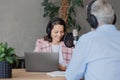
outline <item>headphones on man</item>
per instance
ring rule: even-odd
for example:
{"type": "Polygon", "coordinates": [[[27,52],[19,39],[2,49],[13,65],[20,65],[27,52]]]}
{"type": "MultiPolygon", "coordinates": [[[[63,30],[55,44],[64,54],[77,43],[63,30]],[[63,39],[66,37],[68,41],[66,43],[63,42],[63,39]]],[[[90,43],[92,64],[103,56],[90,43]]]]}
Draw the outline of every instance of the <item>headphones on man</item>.
{"type": "MultiPolygon", "coordinates": [[[[97,18],[92,14],[91,13],[91,8],[92,4],[97,0],[95,0],[91,1],[88,5],[87,10],[87,20],[91,27],[95,29],[97,28],[98,24],[97,18]]],[[[116,22],[116,14],[114,14],[113,26],[116,22]]]]}

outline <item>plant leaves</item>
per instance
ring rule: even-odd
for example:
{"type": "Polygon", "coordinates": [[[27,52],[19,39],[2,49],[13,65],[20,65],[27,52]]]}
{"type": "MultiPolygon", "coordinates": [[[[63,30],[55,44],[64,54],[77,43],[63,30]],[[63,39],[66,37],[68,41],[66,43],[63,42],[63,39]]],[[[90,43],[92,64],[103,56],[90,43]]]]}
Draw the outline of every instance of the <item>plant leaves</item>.
{"type": "Polygon", "coordinates": [[[8,61],[11,65],[12,64],[14,60],[13,57],[8,56],[5,58],[7,62],[8,61]]]}
{"type": "Polygon", "coordinates": [[[13,63],[13,61],[17,61],[15,54],[15,49],[11,47],[8,47],[8,43],[6,42],[4,43],[0,43],[0,61],[6,61],[10,63],[13,63]]]}
{"type": "Polygon", "coordinates": [[[4,58],[5,57],[5,53],[0,53],[0,58],[4,58]]]}

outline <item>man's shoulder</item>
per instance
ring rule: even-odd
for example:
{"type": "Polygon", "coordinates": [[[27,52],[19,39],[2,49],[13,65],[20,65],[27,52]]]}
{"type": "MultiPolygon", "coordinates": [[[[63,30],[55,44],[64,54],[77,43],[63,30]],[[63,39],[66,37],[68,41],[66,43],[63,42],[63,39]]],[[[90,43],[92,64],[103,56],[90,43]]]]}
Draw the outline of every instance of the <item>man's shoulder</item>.
{"type": "Polygon", "coordinates": [[[96,36],[98,35],[93,31],[92,31],[90,32],[89,32],[85,34],[83,34],[80,38],[84,40],[92,39],[96,36]]]}

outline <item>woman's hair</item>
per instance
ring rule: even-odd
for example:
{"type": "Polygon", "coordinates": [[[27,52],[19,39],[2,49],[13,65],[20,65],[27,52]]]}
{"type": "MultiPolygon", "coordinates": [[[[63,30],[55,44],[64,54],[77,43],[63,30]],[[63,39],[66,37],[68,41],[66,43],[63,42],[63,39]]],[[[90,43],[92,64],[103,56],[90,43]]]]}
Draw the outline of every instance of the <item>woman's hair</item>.
{"type": "MultiPolygon", "coordinates": [[[[65,22],[62,18],[57,17],[50,19],[50,20],[47,25],[46,30],[47,35],[44,37],[44,40],[51,42],[52,42],[51,32],[54,26],[60,24],[58,25],[63,25],[64,29],[64,32],[66,32],[66,26],[65,22]]],[[[63,40],[63,39],[64,38],[60,39],[63,40]]]]}
{"type": "Polygon", "coordinates": [[[98,22],[101,22],[107,24],[112,24],[114,20],[115,16],[114,10],[113,9],[111,5],[105,0],[96,0],[91,7],[91,14],[92,14],[97,18],[98,22]]]}

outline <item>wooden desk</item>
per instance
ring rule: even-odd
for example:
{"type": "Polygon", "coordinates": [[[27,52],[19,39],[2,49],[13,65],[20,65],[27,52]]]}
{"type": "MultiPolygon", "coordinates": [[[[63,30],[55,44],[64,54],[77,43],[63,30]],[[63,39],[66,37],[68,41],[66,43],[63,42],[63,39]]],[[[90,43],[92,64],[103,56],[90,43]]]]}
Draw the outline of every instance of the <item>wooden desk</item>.
{"type": "MultiPolygon", "coordinates": [[[[6,80],[65,80],[65,78],[63,77],[52,77],[48,75],[44,72],[26,72],[25,69],[13,69],[12,74],[12,78],[8,79],[5,79],[6,80]]],[[[0,79],[0,80],[4,80],[4,79],[0,79]]]]}

